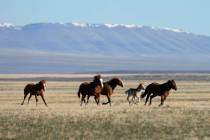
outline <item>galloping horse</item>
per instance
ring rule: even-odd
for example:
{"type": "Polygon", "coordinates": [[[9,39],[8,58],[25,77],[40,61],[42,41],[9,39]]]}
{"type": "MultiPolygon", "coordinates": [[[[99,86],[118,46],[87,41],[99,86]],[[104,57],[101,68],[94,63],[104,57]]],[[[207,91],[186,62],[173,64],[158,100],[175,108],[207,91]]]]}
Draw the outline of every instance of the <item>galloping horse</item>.
{"type": "Polygon", "coordinates": [[[148,105],[151,105],[152,98],[156,97],[157,96],[161,96],[161,102],[159,106],[162,106],[163,105],[165,100],[167,99],[165,98],[169,95],[169,91],[172,89],[177,90],[177,88],[176,84],[174,80],[171,80],[167,81],[168,82],[162,84],[154,83],[149,84],[146,88],[144,93],[141,96],[141,98],[143,98],[147,95],[146,99],[145,104],[146,105],[149,98],[150,96],[150,104],[148,105]]]}
{"type": "Polygon", "coordinates": [[[135,98],[137,98],[139,102],[139,97],[137,96],[137,92],[139,92],[144,89],[143,85],[140,83],[137,88],[131,88],[125,91],[125,94],[127,94],[127,102],[128,100],[129,104],[134,103],[135,98]],[[130,102],[129,97],[132,96],[132,98],[130,102]]]}
{"type": "Polygon", "coordinates": [[[85,98],[87,94],[88,98],[89,99],[90,96],[94,96],[95,101],[98,105],[100,101],[100,94],[103,87],[103,80],[101,76],[102,75],[98,75],[94,76],[93,82],[85,82],[80,84],[78,92],[78,96],[80,99],[80,94],[82,94],[81,105],[80,103],[81,107],[83,102],[87,104],[88,102],[88,99],[87,102],[86,103],[85,98]]]}
{"type": "Polygon", "coordinates": [[[30,93],[30,95],[28,99],[28,104],[30,100],[30,99],[32,95],[35,95],[36,103],[37,106],[38,99],[37,96],[41,96],[42,99],[45,105],[47,106],[47,104],[44,98],[44,93],[46,89],[46,82],[48,81],[44,80],[42,80],[38,83],[36,84],[30,83],[32,84],[27,84],[24,89],[24,98],[21,104],[22,105],[23,105],[26,98],[29,93],[30,93]]]}
{"type": "Polygon", "coordinates": [[[113,92],[117,85],[121,86],[122,87],[123,87],[123,83],[122,80],[121,80],[118,78],[115,78],[111,79],[111,80],[104,83],[104,86],[101,92],[101,95],[103,95],[107,96],[108,102],[102,104],[104,105],[109,103],[111,107],[111,96],[113,93],[113,92]]]}

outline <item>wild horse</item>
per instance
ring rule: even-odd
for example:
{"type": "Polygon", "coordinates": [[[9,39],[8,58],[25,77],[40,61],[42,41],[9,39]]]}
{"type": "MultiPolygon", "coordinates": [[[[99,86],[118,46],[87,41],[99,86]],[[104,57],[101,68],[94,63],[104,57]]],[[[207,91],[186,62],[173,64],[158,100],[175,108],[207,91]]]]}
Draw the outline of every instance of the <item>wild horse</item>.
{"type": "Polygon", "coordinates": [[[85,82],[80,84],[78,92],[78,96],[80,99],[80,94],[82,94],[81,102],[80,106],[81,104],[81,107],[83,102],[87,104],[88,102],[88,99],[87,102],[86,103],[85,98],[87,95],[89,100],[90,95],[91,96],[94,96],[96,103],[99,104],[100,100],[100,94],[103,87],[103,80],[101,76],[102,75],[97,75],[95,76],[94,77],[94,78],[92,82],[85,82]]]}
{"type": "Polygon", "coordinates": [[[47,104],[44,98],[44,93],[46,89],[46,85],[47,81],[45,80],[41,80],[39,83],[35,84],[31,83],[26,85],[24,89],[24,98],[21,104],[22,105],[23,105],[26,98],[29,93],[30,93],[30,95],[28,99],[28,104],[31,98],[33,94],[34,96],[35,94],[36,104],[37,105],[38,100],[37,96],[41,96],[42,99],[45,105],[47,106],[47,104]]]}
{"type": "Polygon", "coordinates": [[[109,103],[111,107],[111,95],[113,94],[114,90],[115,89],[117,85],[121,87],[123,87],[123,83],[121,79],[117,78],[114,78],[104,83],[104,86],[101,92],[101,95],[103,95],[107,96],[108,102],[102,104],[104,105],[109,103]]]}
{"type": "Polygon", "coordinates": [[[139,102],[139,97],[137,96],[137,92],[139,92],[144,89],[143,85],[140,83],[137,88],[130,88],[124,92],[126,93],[124,94],[127,94],[127,102],[128,100],[129,104],[134,103],[136,102],[134,102],[135,98],[137,98],[139,102]],[[132,99],[130,100],[129,101],[129,97],[131,97],[132,95],[132,99]]]}
{"type": "Polygon", "coordinates": [[[169,95],[169,91],[172,89],[177,90],[177,88],[176,84],[174,80],[170,80],[162,84],[154,83],[149,84],[146,88],[144,93],[141,96],[141,98],[143,98],[147,95],[145,103],[145,105],[147,104],[149,97],[150,99],[150,104],[148,105],[151,105],[152,99],[153,98],[157,96],[161,96],[161,102],[159,106],[162,106],[163,105],[165,100],[167,99],[165,98],[169,95]]]}

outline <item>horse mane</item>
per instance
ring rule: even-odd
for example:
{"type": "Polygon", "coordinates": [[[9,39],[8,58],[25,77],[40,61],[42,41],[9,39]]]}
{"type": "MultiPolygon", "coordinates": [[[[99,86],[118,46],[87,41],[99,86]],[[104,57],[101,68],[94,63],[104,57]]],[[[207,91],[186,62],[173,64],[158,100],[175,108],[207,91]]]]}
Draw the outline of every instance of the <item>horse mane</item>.
{"type": "Polygon", "coordinates": [[[116,86],[120,84],[120,81],[122,84],[122,80],[120,80],[120,78],[115,77],[110,80],[106,82],[106,83],[112,87],[112,91],[113,90],[117,87],[116,86]]]}
{"type": "Polygon", "coordinates": [[[102,78],[103,77],[99,74],[95,76],[94,75],[93,81],[97,80],[102,78]]]}
{"type": "Polygon", "coordinates": [[[163,87],[163,88],[169,91],[172,87],[172,82],[173,81],[169,80],[168,81],[160,85],[163,87]]]}
{"type": "Polygon", "coordinates": [[[35,85],[36,89],[39,91],[44,90],[45,89],[44,85],[46,82],[46,80],[42,80],[36,84],[35,85]]]}

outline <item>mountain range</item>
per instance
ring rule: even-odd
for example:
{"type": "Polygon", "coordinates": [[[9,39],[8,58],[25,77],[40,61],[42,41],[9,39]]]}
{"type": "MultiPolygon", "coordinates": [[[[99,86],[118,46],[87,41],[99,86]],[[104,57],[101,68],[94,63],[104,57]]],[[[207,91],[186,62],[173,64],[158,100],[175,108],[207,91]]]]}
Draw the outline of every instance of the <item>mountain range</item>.
{"type": "Polygon", "coordinates": [[[206,71],[210,70],[210,36],[193,34],[179,29],[161,28],[152,27],[140,25],[112,24],[98,24],[76,23],[37,23],[20,26],[16,26],[5,23],[0,23],[0,73],[46,73],[69,72],[114,71],[186,71],[206,71]]]}

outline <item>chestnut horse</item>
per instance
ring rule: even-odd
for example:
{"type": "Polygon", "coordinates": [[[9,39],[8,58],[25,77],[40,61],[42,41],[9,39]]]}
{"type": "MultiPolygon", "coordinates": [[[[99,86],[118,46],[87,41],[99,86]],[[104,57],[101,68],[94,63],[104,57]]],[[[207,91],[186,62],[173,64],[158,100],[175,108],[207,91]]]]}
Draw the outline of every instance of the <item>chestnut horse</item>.
{"type": "Polygon", "coordinates": [[[87,102],[86,103],[85,98],[87,94],[88,98],[89,99],[90,96],[94,96],[95,101],[98,105],[100,101],[100,94],[103,87],[103,80],[101,76],[102,75],[98,75],[94,76],[93,82],[85,82],[80,84],[78,92],[78,96],[80,99],[80,94],[82,94],[81,103],[80,105],[82,106],[83,101],[86,105],[88,102],[88,99],[87,102]]]}
{"type": "Polygon", "coordinates": [[[162,106],[163,105],[165,100],[167,99],[165,98],[169,95],[169,91],[172,89],[177,90],[177,88],[176,84],[174,80],[171,80],[167,81],[168,82],[162,84],[154,83],[149,84],[146,88],[144,93],[141,96],[141,98],[143,98],[147,95],[145,103],[146,106],[147,103],[150,96],[150,104],[148,105],[151,105],[152,99],[153,98],[157,96],[161,96],[161,102],[159,106],[162,106]]]}
{"type": "Polygon", "coordinates": [[[26,98],[29,93],[30,93],[30,95],[28,99],[28,104],[30,100],[30,98],[33,96],[31,95],[35,95],[36,103],[37,106],[38,99],[37,96],[41,96],[42,99],[45,105],[47,106],[47,104],[44,98],[44,93],[46,89],[46,80],[42,80],[38,83],[36,84],[30,83],[32,84],[27,84],[24,89],[24,98],[21,104],[22,105],[23,105],[26,98]]]}
{"type": "Polygon", "coordinates": [[[111,95],[113,94],[114,90],[115,89],[117,85],[121,87],[123,87],[123,83],[122,80],[121,80],[118,78],[114,78],[104,83],[104,86],[101,92],[101,95],[103,95],[107,96],[108,102],[102,104],[104,105],[109,103],[111,107],[111,95]]]}

